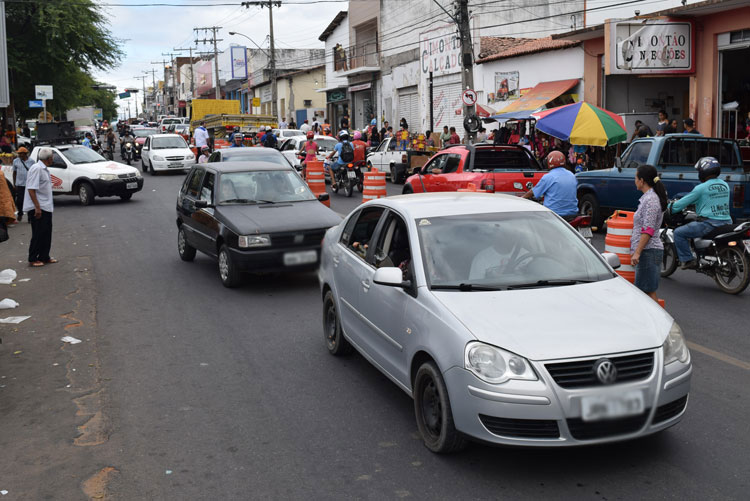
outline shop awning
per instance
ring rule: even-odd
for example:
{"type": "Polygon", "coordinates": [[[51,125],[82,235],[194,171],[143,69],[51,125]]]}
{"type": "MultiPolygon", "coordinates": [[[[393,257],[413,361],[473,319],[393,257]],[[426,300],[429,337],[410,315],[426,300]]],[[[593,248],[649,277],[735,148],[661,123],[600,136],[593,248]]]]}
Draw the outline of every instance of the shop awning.
{"type": "Polygon", "coordinates": [[[579,83],[579,79],[571,79],[547,82],[543,82],[528,91],[521,97],[510,104],[491,117],[497,120],[522,119],[527,119],[531,118],[531,114],[543,107],[548,103],[567,92],[579,83]]]}
{"type": "Polygon", "coordinates": [[[488,118],[493,115],[497,112],[490,107],[486,105],[481,105],[477,103],[476,106],[476,113],[478,117],[483,118],[488,118]]]}

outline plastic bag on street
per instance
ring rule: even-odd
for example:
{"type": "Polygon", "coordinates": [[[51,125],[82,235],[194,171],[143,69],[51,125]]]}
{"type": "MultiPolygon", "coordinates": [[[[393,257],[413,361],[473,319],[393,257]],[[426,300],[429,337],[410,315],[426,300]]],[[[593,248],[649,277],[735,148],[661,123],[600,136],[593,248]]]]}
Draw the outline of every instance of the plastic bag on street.
{"type": "Polygon", "coordinates": [[[61,341],[72,344],[77,344],[82,342],[82,341],[71,336],[66,336],[62,338],[61,337],[61,341]]]}
{"type": "Polygon", "coordinates": [[[13,317],[8,317],[0,319],[0,323],[3,324],[17,324],[31,317],[29,316],[11,316],[13,317]]]}
{"type": "Polygon", "coordinates": [[[15,308],[20,305],[15,301],[12,299],[6,298],[1,301],[0,302],[0,309],[10,309],[15,308]]]}
{"type": "Polygon", "coordinates": [[[10,284],[16,279],[17,275],[15,271],[11,269],[7,269],[0,271],[0,284],[10,284]]]}

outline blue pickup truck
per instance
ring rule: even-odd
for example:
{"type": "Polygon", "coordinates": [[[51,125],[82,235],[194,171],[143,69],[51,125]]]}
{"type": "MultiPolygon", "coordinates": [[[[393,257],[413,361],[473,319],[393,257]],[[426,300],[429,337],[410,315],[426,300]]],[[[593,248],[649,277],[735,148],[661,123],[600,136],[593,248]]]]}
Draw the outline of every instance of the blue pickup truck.
{"type": "Polygon", "coordinates": [[[750,219],[750,167],[743,165],[739,146],[734,140],[708,137],[692,134],[670,134],[660,137],[641,138],[632,142],[622,155],[615,160],[615,168],[583,172],[577,174],[579,204],[582,212],[592,216],[592,225],[601,228],[604,221],[615,209],[636,210],[641,193],[635,189],[634,180],[637,167],[644,164],[650,164],[656,167],[670,199],[689,192],[700,182],[694,166],[698,159],[705,156],[713,156],[720,161],[722,168],[721,178],[729,184],[731,196],[730,203],[731,214],[735,221],[750,219]]]}

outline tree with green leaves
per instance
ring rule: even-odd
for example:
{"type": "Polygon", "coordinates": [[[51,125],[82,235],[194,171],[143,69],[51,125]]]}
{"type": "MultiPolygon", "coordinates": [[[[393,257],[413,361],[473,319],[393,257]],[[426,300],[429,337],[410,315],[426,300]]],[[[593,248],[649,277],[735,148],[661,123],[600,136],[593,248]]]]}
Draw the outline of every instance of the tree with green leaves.
{"type": "Polygon", "coordinates": [[[96,69],[101,70],[110,69],[118,63],[123,55],[118,42],[110,33],[107,21],[100,7],[90,0],[77,0],[73,2],[6,2],[6,17],[7,43],[11,98],[17,114],[29,116],[28,101],[35,99],[35,85],[53,85],[55,98],[47,103],[48,110],[58,116],[67,110],[79,106],[93,105],[102,108],[105,116],[116,116],[115,95],[110,91],[91,88],[95,83],[90,73],[96,69]]]}

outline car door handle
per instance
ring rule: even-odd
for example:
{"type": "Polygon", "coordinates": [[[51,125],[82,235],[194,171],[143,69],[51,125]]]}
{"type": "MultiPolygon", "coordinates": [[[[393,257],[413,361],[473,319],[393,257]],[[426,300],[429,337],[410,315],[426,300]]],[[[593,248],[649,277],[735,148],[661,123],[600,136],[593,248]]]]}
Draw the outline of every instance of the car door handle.
{"type": "Polygon", "coordinates": [[[340,262],[340,258],[338,256],[334,256],[332,259],[333,262],[335,266],[339,266],[338,265],[340,262]]]}
{"type": "Polygon", "coordinates": [[[366,292],[368,289],[369,291],[370,286],[371,286],[369,281],[367,280],[362,280],[361,283],[366,292]]]}

